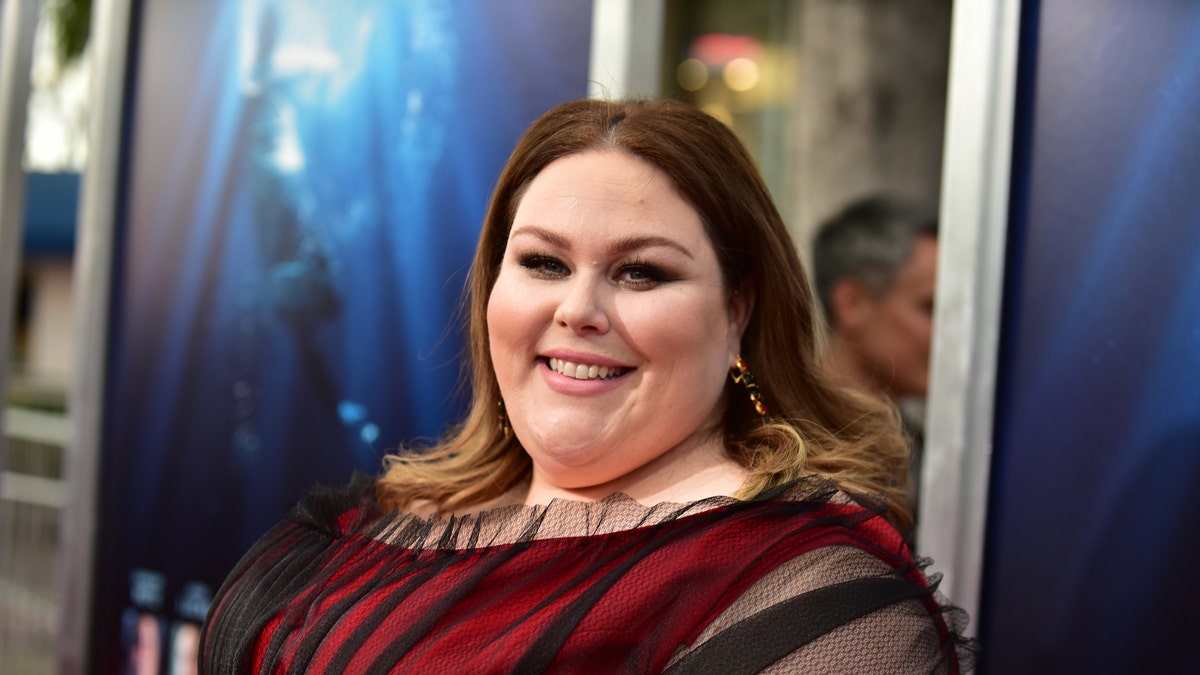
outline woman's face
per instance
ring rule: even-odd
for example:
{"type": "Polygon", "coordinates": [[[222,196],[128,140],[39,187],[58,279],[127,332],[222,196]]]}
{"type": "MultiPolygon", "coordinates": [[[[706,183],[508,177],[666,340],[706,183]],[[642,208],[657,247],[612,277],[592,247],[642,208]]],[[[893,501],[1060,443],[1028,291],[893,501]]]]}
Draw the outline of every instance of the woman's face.
{"type": "Polygon", "coordinates": [[[488,304],[490,352],[512,427],[534,464],[534,483],[572,490],[617,483],[653,464],[657,476],[689,470],[689,454],[722,452],[720,437],[709,433],[729,369],[737,354],[749,307],[745,294],[732,294],[726,289],[713,247],[696,211],[676,193],[668,178],[650,164],[620,151],[590,151],[555,160],[532,181],[518,205],[500,270],[488,304]]]}

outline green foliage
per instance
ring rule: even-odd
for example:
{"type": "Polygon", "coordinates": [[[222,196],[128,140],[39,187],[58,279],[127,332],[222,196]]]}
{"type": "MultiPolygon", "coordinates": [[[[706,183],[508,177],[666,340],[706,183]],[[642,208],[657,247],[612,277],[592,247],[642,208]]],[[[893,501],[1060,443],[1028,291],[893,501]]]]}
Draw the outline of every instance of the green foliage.
{"type": "Polygon", "coordinates": [[[59,62],[64,65],[78,58],[83,52],[89,38],[91,17],[92,0],[53,0],[52,4],[47,8],[55,22],[59,62]]]}

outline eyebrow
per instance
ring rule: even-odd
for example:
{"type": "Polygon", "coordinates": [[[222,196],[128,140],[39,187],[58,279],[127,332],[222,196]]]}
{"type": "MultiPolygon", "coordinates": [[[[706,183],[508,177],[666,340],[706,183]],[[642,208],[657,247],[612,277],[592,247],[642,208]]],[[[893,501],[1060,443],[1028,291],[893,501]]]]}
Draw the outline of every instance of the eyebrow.
{"type": "MultiPolygon", "coordinates": [[[[653,235],[622,237],[611,242],[607,248],[609,255],[618,256],[633,251],[645,248],[658,247],[665,247],[678,251],[690,259],[694,259],[692,253],[682,245],[675,241],[665,237],[653,235]]],[[[558,248],[570,250],[570,243],[567,238],[557,233],[535,225],[525,225],[513,231],[511,237],[520,234],[529,234],[537,237],[558,248]]]]}

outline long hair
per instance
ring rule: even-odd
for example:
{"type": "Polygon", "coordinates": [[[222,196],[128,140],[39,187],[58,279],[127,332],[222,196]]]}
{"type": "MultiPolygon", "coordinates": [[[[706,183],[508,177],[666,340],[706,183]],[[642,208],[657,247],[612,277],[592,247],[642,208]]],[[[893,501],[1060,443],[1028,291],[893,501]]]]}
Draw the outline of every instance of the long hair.
{"type": "Polygon", "coordinates": [[[464,420],[433,448],[389,456],[376,490],[383,505],[400,509],[417,501],[430,502],[440,510],[453,511],[498,497],[529,477],[532,463],[515,437],[505,435],[498,422],[501,399],[488,348],[487,305],[500,268],[517,205],[533,178],[554,160],[595,148],[622,151],[649,163],[669,177],[678,193],[696,210],[715,248],[727,290],[751,283],[756,298],[742,341],[742,353],[771,413],[772,423],[764,424],[741,386],[728,380],[722,401],[724,441],[732,457],[749,471],[749,479],[735,496],[747,500],[770,488],[808,474],[828,476],[849,492],[875,495],[885,500],[893,521],[903,528],[912,523],[902,488],[908,450],[893,406],[842,389],[829,382],[818,362],[817,337],[819,322],[812,293],[794,244],[751,157],[729,128],[703,112],[680,102],[579,100],[552,109],[535,122],[520,140],[500,176],[487,211],[468,282],[469,363],[472,395],[470,409],[464,420]]]}

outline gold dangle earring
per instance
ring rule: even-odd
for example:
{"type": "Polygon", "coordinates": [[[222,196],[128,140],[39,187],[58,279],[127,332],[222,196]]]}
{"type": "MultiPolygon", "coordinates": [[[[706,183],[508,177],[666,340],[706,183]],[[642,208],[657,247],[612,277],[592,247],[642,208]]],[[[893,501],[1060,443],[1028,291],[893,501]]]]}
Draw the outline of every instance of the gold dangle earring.
{"type": "Polygon", "coordinates": [[[505,439],[511,438],[512,431],[506,411],[505,405],[503,399],[499,399],[498,402],[498,420],[499,428],[505,439]]]}
{"type": "Polygon", "coordinates": [[[762,399],[761,391],[755,383],[749,372],[748,367],[744,359],[739,355],[730,371],[731,377],[735,383],[742,384],[746,389],[756,412],[761,416],[764,424],[768,424],[772,421],[767,408],[762,399]]]}

